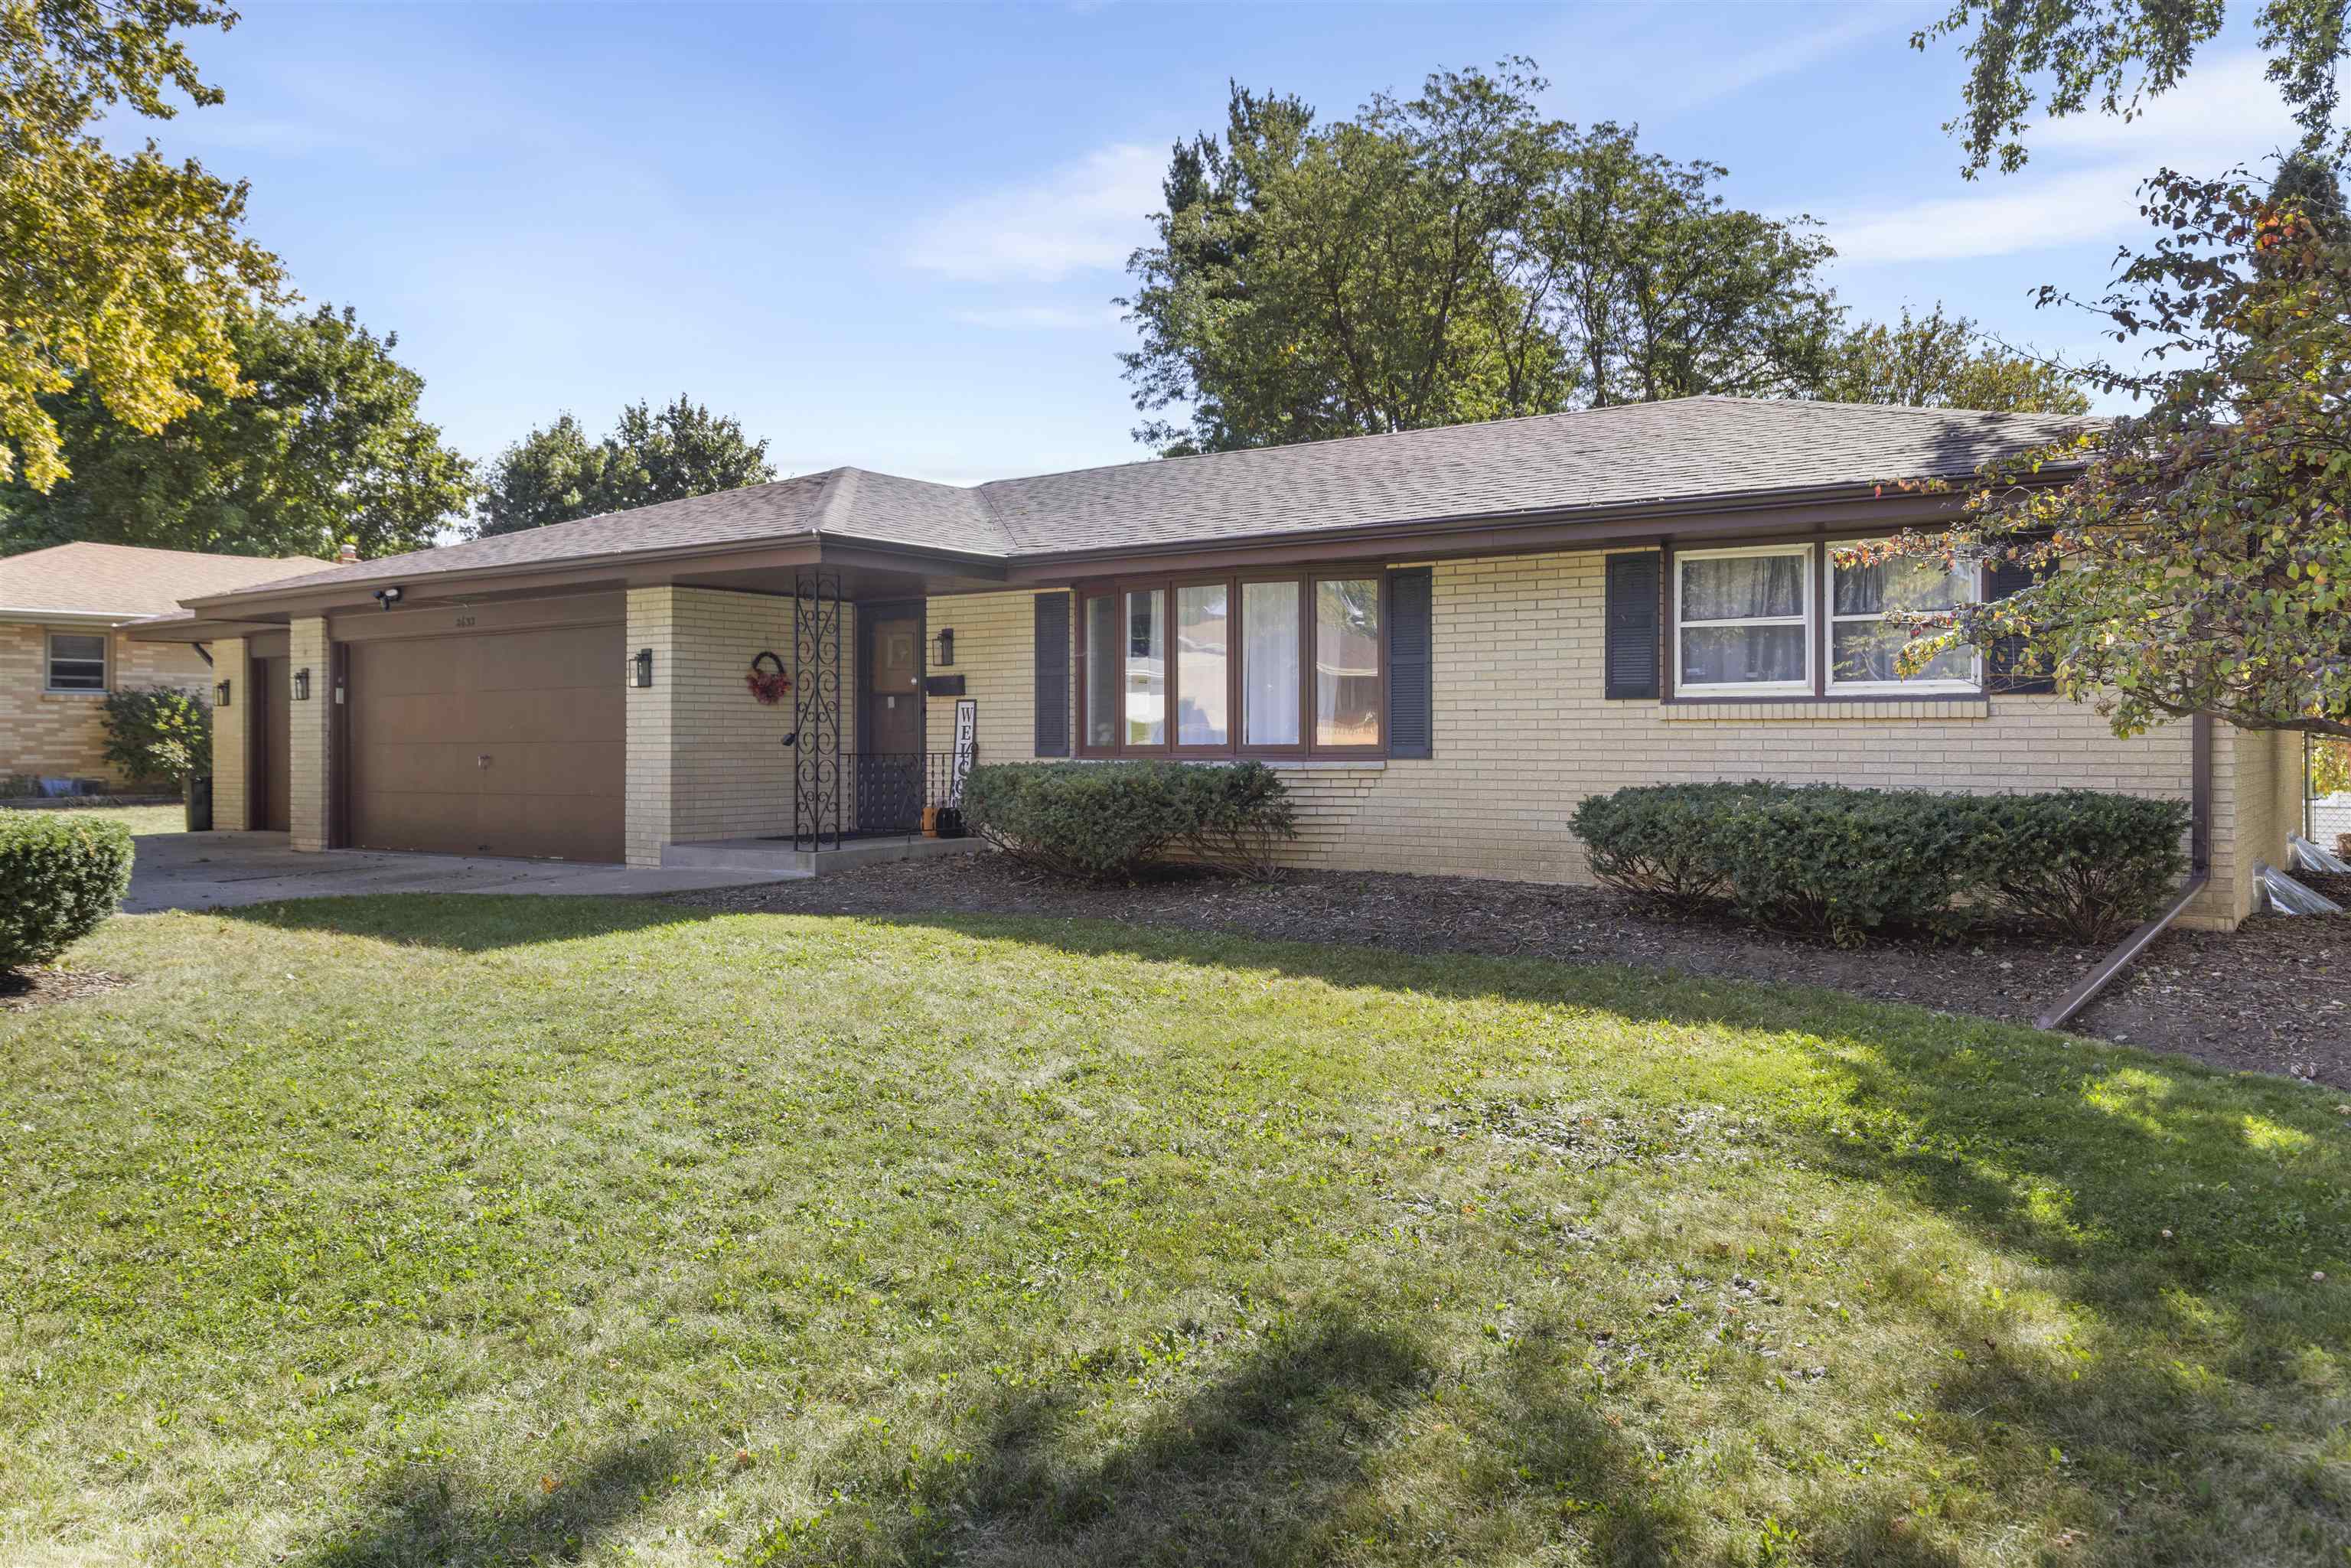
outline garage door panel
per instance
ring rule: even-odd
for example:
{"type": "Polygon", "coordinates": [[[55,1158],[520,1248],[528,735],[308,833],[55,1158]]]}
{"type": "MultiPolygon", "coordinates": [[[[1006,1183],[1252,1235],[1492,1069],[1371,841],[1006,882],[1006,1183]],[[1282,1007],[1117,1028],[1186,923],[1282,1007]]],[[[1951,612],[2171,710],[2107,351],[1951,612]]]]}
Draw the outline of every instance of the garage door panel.
{"type": "Polygon", "coordinates": [[[482,841],[498,846],[494,852],[544,858],[588,858],[574,852],[580,843],[607,841],[619,845],[623,832],[623,805],[618,798],[493,796],[479,798],[477,818],[482,841]]]}
{"type": "Polygon", "coordinates": [[[555,689],[551,690],[482,692],[471,697],[473,734],[510,743],[554,743],[586,736],[617,737],[624,731],[624,714],[619,691],[555,689]]]}
{"type": "Polygon", "coordinates": [[[622,685],[622,641],[615,627],[566,628],[526,634],[476,639],[484,664],[474,688],[486,692],[521,691],[538,692],[596,687],[618,692],[622,685]]]}
{"type": "Polygon", "coordinates": [[[356,779],[365,781],[367,791],[478,793],[478,751],[469,744],[360,744],[351,748],[356,779]]]}
{"type": "Polygon", "coordinates": [[[492,751],[492,766],[481,775],[481,792],[486,795],[534,795],[550,797],[620,798],[624,747],[617,742],[575,742],[571,743],[499,747],[492,751]]]}
{"type": "Polygon", "coordinates": [[[625,693],[622,680],[622,629],[611,623],[597,626],[353,643],[350,705],[352,841],[359,847],[610,861],[622,859],[624,830],[625,693]]]}
{"type": "Polygon", "coordinates": [[[365,643],[353,644],[354,676],[366,675],[371,696],[383,698],[452,694],[460,688],[461,651],[449,639],[393,643],[365,643]]]}
{"type": "Polygon", "coordinates": [[[447,853],[480,853],[476,821],[478,797],[470,792],[460,794],[427,791],[372,792],[354,805],[353,841],[356,847],[406,850],[447,853]]]}

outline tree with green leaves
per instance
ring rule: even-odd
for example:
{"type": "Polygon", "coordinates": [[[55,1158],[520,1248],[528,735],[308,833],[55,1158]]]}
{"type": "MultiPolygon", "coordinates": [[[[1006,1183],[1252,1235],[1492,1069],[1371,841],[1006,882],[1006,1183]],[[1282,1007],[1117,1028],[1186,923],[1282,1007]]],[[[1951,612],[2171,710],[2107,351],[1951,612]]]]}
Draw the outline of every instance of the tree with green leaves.
{"type": "Polygon", "coordinates": [[[592,443],[576,418],[568,412],[508,447],[492,465],[475,530],[480,538],[770,481],[776,475],[766,460],[767,441],[748,441],[739,423],[682,396],[659,411],[642,401],[622,409],[612,433],[592,443]]]}
{"type": "Polygon", "coordinates": [[[2162,357],[2091,369],[2105,391],[2130,393],[2144,409],[1986,471],[1969,493],[1965,521],[1947,536],[1907,536],[1895,549],[1943,560],[1983,559],[2033,580],[2014,595],[1945,616],[1917,616],[1902,664],[1910,673],[1955,643],[2021,648],[2025,669],[2052,675],[2060,692],[2097,704],[2119,736],[2135,735],[2168,717],[2210,713],[2243,728],[2351,737],[2351,241],[2330,173],[2304,167],[2264,193],[2241,175],[2206,181],[2166,170],[2143,191],[2158,241],[2125,263],[2106,294],[2083,302],[2044,288],[2043,303],[2082,303],[2103,318],[2116,343],[2160,349],[2162,357]]]}
{"type": "Polygon", "coordinates": [[[233,382],[198,382],[191,391],[193,404],[158,431],[120,416],[89,375],[42,401],[73,474],[45,493],[23,482],[0,488],[0,555],[78,540],[256,556],[331,556],[347,541],[370,557],[424,548],[461,517],[475,494],[471,465],[419,412],[423,379],[394,357],[397,335],[376,336],[350,309],[321,305],[307,314],[248,314],[231,322],[228,342],[239,371],[233,382]]]}
{"type": "MultiPolygon", "coordinates": [[[[1912,46],[1922,50],[1945,38],[1959,37],[1969,67],[1960,114],[1945,127],[1961,137],[1970,176],[1995,161],[2011,172],[2028,161],[2024,139],[2033,115],[2052,120],[2092,110],[2128,117],[2180,82],[2201,47],[2219,37],[2228,17],[2223,0],[1955,0],[1945,16],[1912,36],[1912,46]]],[[[2258,44],[2268,55],[2267,71],[2304,129],[2305,153],[2351,151],[2334,121],[2339,100],[2338,73],[2346,47],[2345,0],[2262,0],[2253,15],[2258,44]]]]}
{"type": "Polygon", "coordinates": [[[109,152],[91,128],[120,106],[154,120],[175,115],[174,91],[198,106],[219,103],[222,94],[201,80],[179,35],[190,28],[233,26],[235,12],[200,0],[0,0],[0,475],[47,491],[67,476],[68,462],[49,400],[85,386],[129,427],[150,434],[199,406],[204,387],[235,389],[238,371],[231,325],[241,316],[281,298],[278,261],[241,235],[247,188],[215,178],[194,162],[167,162],[152,142],[127,156],[109,152]]]}
{"type": "Polygon", "coordinates": [[[1832,251],[1803,219],[1783,221],[1730,208],[1716,190],[1720,165],[1677,162],[1639,151],[1632,130],[1603,124],[1587,132],[1540,114],[1534,100],[1546,86],[1525,60],[1508,60],[1494,72],[1436,72],[1409,101],[1377,94],[1352,119],[1322,124],[1301,99],[1232,88],[1225,129],[1174,149],[1154,242],[1130,258],[1137,287],[1124,304],[1143,342],[1121,359],[1144,423],[1135,434],[1170,455],[1384,432],[1705,392],[1778,394],[1808,386],[1834,328],[1836,310],[1817,273],[1832,251]],[[1159,416],[1178,404],[1190,413],[1182,424],[1159,416]]]}
{"type": "Polygon", "coordinates": [[[2087,413],[2091,402],[2077,376],[2056,363],[2009,350],[1987,338],[1976,321],[1963,315],[1947,315],[1939,302],[1925,318],[1914,318],[1906,307],[1897,323],[1867,323],[1839,335],[1828,351],[1821,377],[1811,394],[1823,401],[1938,407],[2006,413],[2087,413]]]}

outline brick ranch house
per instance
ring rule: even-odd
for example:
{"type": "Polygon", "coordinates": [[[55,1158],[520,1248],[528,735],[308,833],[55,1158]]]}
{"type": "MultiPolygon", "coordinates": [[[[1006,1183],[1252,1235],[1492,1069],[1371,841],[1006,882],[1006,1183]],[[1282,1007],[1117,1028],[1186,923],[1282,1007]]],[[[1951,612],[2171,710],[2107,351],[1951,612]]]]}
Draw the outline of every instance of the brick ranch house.
{"type": "Polygon", "coordinates": [[[228,591],[326,569],[330,563],[311,558],[251,558],[79,542],[0,559],[0,778],[101,779],[112,787],[129,782],[104,759],[103,698],[114,689],[168,686],[204,694],[214,680],[201,649],[184,643],[133,641],[123,629],[134,622],[172,611],[189,595],[228,591]]]}
{"type": "MultiPolygon", "coordinates": [[[[1702,398],[951,486],[846,468],[188,599],[189,611],[137,634],[210,642],[223,679],[271,695],[218,714],[215,822],[257,824],[250,722],[288,724],[292,844],[486,852],[658,864],[695,845],[832,829],[901,831],[942,788],[937,765],[964,710],[981,758],[1260,758],[1286,772],[1303,821],[1294,863],[1575,883],[1590,873],[1565,821],[1580,797],[1637,782],[1762,778],[1987,792],[2081,786],[2197,801],[2212,878],[2188,919],[2227,927],[2254,906],[2252,862],[2277,859],[2300,807],[2291,741],[2197,722],[2118,741],[2095,712],[1962,654],[1909,683],[1892,674],[1884,571],[1837,568],[1828,548],[1949,519],[1951,499],[1880,487],[1891,477],[1969,475],[1984,459],[2045,442],[2061,421],[1949,411],[1702,398]],[[744,676],[763,652],[796,680],[778,706],[761,706],[744,676]]],[[[1970,575],[1896,584],[1904,597],[2003,591],[1970,575]]]]}

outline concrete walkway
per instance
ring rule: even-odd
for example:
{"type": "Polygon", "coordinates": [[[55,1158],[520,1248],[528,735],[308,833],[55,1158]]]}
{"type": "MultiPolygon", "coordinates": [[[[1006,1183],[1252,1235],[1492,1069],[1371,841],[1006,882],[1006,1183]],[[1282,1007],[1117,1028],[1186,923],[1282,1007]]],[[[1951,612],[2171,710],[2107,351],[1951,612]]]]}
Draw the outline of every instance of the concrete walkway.
{"type": "Polygon", "coordinates": [[[293,852],[284,832],[209,832],[138,836],[131,887],[120,908],[126,913],[208,909],[299,898],[396,893],[642,895],[760,883],[806,875],[736,869],[655,868],[363,851],[293,852]]]}

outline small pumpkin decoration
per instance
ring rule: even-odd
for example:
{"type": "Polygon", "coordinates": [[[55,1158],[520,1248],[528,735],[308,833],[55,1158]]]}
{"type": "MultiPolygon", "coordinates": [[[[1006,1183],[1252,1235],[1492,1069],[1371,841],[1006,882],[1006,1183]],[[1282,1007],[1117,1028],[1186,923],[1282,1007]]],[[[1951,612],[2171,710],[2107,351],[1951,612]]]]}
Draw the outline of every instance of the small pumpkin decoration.
{"type": "Polygon", "coordinates": [[[747,688],[764,706],[777,706],[791,689],[792,684],[778,656],[771,651],[762,651],[755,656],[746,678],[747,688]]]}

